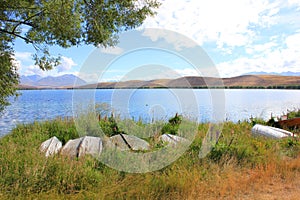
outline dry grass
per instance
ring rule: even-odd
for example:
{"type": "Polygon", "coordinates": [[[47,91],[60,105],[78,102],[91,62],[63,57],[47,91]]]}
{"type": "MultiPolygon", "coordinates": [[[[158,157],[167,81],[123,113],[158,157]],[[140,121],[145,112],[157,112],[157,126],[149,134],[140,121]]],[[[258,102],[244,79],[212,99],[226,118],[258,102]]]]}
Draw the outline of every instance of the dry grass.
{"type": "Polygon", "coordinates": [[[158,171],[142,174],[132,174],[116,171],[105,166],[95,159],[87,157],[77,160],[72,160],[59,156],[46,159],[38,150],[38,144],[56,131],[66,134],[73,131],[73,124],[62,120],[17,127],[11,135],[5,137],[0,140],[0,199],[297,199],[300,193],[300,146],[299,141],[290,139],[282,140],[271,140],[263,138],[253,138],[250,132],[251,126],[247,123],[238,124],[228,123],[224,124],[223,135],[215,149],[205,158],[199,159],[198,154],[202,139],[208,129],[208,124],[200,124],[199,133],[190,148],[182,157],[172,164],[158,171]]]}
{"type": "Polygon", "coordinates": [[[286,76],[266,75],[244,75],[246,76],[241,76],[230,78],[225,78],[223,79],[224,83],[224,85],[229,86],[264,86],[262,87],[281,85],[281,86],[286,85],[300,85],[300,82],[299,77],[295,76],[286,76]]]}
{"type": "Polygon", "coordinates": [[[192,191],[187,197],[187,199],[200,199],[198,198],[207,199],[298,199],[300,192],[300,170],[300,157],[287,163],[274,164],[270,164],[264,167],[260,166],[253,169],[237,169],[232,166],[228,166],[223,172],[216,174],[215,180],[195,183],[199,187],[193,187],[192,191]]]}
{"type": "MultiPolygon", "coordinates": [[[[153,175],[155,174],[136,175],[132,174],[121,180],[114,185],[104,186],[98,190],[84,191],[79,191],[78,193],[69,195],[51,193],[49,194],[45,193],[35,196],[39,198],[72,199],[81,199],[85,198],[90,199],[212,199],[279,199],[295,200],[299,199],[300,189],[300,157],[289,161],[289,162],[278,164],[272,164],[262,167],[257,167],[253,169],[244,169],[238,168],[233,164],[229,164],[221,170],[219,165],[206,165],[205,169],[215,171],[204,178],[201,170],[194,168],[192,171],[180,169],[170,174],[153,175]]],[[[203,168],[203,166],[198,168],[203,168]]]]}

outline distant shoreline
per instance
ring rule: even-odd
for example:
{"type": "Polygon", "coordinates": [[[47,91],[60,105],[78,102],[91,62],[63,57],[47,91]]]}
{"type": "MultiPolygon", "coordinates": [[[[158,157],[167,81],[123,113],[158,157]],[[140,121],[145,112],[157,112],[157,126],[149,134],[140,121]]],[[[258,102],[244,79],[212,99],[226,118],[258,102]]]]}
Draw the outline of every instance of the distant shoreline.
{"type": "Polygon", "coordinates": [[[109,87],[105,87],[91,88],[93,87],[87,88],[71,88],[65,87],[67,88],[18,88],[18,90],[80,90],[97,89],[101,90],[118,89],[251,89],[249,90],[258,89],[264,89],[268,90],[273,89],[294,90],[300,90],[300,85],[295,85],[297,86],[291,85],[292,86],[287,85],[289,86],[271,86],[265,87],[261,86],[237,86],[213,87],[121,87],[117,88],[109,87]]]}
{"type": "Polygon", "coordinates": [[[300,76],[289,76],[267,75],[245,75],[241,76],[227,78],[206,77],[194,76],[190,76],[173,79],[165,79],[143,80],[131,80],[116,82],[102,82],[90,84],[87,83],[78,85],[79,84],[76,80],[71,83],[78,84],[74,87],[70,82],[67,84],[62,81],[59,85],[55,82],[41,85],[22,85],[22,84],[17,87],[20,89],[36,90],[43,89],[164,89],[168,88],[177,89],[242,89],[300,89],[300,76]]]}

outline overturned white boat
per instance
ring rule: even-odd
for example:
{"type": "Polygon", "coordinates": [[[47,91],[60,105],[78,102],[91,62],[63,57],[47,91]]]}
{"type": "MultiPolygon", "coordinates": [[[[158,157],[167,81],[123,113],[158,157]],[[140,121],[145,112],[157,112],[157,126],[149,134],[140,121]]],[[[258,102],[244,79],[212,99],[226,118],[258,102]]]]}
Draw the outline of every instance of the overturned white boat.
{"type": "Polygon", "coordinates": [[[43,142],[40,146],[40,150],[45,153],[46,158],[47,157],[58,153],[62,147],[62,143],[58,138],[54,136],[54,137],[51,138],[43,142]]]}
{"type": "Polygon", "coordinates": [[[70,140],[62,147],[61,152],[62,155],[66,155],[72,157],[80,157],[88,154],[94,156],[100,156],[103,147],[102,146],[102,139],[98,137],[86,136],[84,137],[79,138],[71,140],[70,140]]]}
{"type": "Polygon", "coordinates": [[[252,134],[255,135],[260,135],[272,138],[278,138],[278,139],[286,137],[291,137],[296,136],[293,133],[285,130],[273,127],[261,125],[260,124],[256,124],[252,129],[252,134]]]}
{"type": "Polygon", "coordinates": [[[164,143],[167,143],[171,145],[177,145],[179,143],[188,143],[190,142],[186,139],[182,137],[170,134],[164,134],[160,136],[160,140],[164,143]]]}
{"type": "Polygon", "coordinates": [[[111,144],[116,145],[114,146],[118,148],[121,150],[150,150],[150,146],[148,142],[137,137],[132,135],[120,134],[110,137],[110,140],[111,144]]]}

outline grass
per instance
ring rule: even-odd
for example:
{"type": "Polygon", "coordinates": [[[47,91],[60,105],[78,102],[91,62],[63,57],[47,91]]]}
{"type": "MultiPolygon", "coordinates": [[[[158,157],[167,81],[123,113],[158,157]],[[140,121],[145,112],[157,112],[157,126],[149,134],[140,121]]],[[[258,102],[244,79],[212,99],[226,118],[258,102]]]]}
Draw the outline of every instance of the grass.
{"type": "Polygon", "coordinates": [[[289,111],[287,115],[288,115],[288,119],[292,119],[295,118],[300,117],[300,109],[296,110],[298,109],[294,109],[293,111],[289,111]]]}
{"type": "Polygon", "coordinates": [[[78,137],[73,120],[67,119],[56,119],[56,120],[17,126],[11,133],[0,140],[0,199],[202,199],[251,199],[256,198],[263,199],[267,196],[265,189],[272,191],[279,199],[282,194],[283,198],[295,199],[299,193],[300,161],[300,139],[290,138],[279,140],[268,139],[261,137],[251,137],[251,130],[252,125],[246,122],[235,124],[227,121],[223,127],[222,134],[217,143],[205,158],[199,159],[198,155],[204,137],[209,129],[209,124],[199,124],[198,132],[195,139],[183,156],[170,165],[158,171],[141,174],[133,174],[117,171],[108,167],[91,157],[72,159],[58,155],[47,158],[39,151],[39,145],[45,140],[55,135],[63,142],[78,137]]]}

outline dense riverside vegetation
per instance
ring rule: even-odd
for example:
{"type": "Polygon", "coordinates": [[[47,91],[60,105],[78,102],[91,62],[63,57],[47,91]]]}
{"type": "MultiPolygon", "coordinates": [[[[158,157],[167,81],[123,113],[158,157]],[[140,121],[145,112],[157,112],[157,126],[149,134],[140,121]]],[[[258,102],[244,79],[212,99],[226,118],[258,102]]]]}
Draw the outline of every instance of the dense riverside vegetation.
{"type": "MultiPolygon", "coordinates": [[[[288,138],[280,140],[269,139],[261,137],[253,137],[251,133],[252,123],[242,122],[237,124],[230,122],[224,123],[221,137],[210,153],[205,158],[199,159],[198,155],[201,147],[202,140],[205,136],[209,128],[209,123],[199,125],[196,137],[188,150],[176,161],[170,165],[160,170],[143,174],[131,174],[117,171],[108,167],[91,157],[72,159],[58,155],[47,158],[38,150],[41,143],[52,136],[57,136],[64,144],[70,139],[78,137],[74,122],[70,119],[57,119],[52,121],[41,122],[25,125],[19,125],[9,134],[0,139],[0,199],[139,199],[197,199],[202,198],[206,199],[233,198],[255,198],[258,191],[271,181],[275,184],[289,185],[296,194],[300,190],[293,190],[293,182],[299,180],[300,174],[300,142],[298,138],[288,138]]],[[[165,130],[173,123],[172,119],[166,126],[165,130]]],[[[172,132],[177,127],[171,127],[172,132]]],[[[295,194],[291,199],[297,199],[295,194]]]]}

